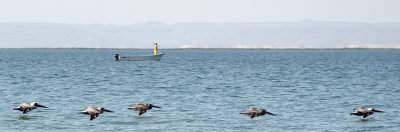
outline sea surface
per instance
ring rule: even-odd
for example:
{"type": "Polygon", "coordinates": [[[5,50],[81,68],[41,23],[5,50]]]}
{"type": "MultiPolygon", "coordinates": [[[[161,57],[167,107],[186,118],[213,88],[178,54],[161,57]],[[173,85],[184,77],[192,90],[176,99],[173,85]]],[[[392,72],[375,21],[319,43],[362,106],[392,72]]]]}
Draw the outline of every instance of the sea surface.
{"type": "Polygon", "coordinates": [[[328,131],[400,131],[400,50],[235,50],[160,50],[165,54],[161,61],[114,61],[114,54],[118,53],[122,56],[152,54],[152,50],[120,49],[0,49],[0,131],[173,131],[328,131]],[[366,118],[349,115],[357,105],[378,108],[386,113],[376,113],[366,118]],[[100,106],[115,111],[114,113],[105,112],[90,122],[90,116],[78,113],[89,106],[100,106]],[[263,108],[277,116],[266,115],[251,119],[238,113],[252,107],[263,108]],[[38,108],[26,114],[12,109],[22,103],[35,101],[50,108],[38,108]],[[149,103],[163,107],[159,109],[155,108],[138,117],[138,112],[126,109],[136,103],[149,103]]]}

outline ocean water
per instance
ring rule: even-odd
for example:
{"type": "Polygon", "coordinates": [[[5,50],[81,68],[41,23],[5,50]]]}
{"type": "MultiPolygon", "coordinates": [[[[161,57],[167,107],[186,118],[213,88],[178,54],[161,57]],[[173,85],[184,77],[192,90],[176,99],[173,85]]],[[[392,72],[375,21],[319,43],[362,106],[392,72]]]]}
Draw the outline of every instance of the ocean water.
{"type": "Polygon", "coordinates": [[[0,49],[0,131],[168,131],[400,131],[400,50],[160,50],[165,53],[161,61],[114,61],[113,54],[118,53],[122,55],[132,55],[151,54],[152,50],[113,50],[77,49],[0,49]],[[101,106],[116,112],[104,113],[94,120],[90,121],[88,116],[78,112],[89,106],[101,106]],[[364,119],[350,114],[356,106],[365,106],[372,107],[385,111],[385,113],[376,113],[364,119]],[[252,107],[263,108],[278,115],[274,116],[266,115],[251,119],[238,113],[252,107]],[[47,106],[50,108],[38,108],[26,114],[11,109],[19,104],[34,101],[47,106]],[[136,103],[150,103],[163,107],[159,109],[155,108],[140,116],[137,111],[126,109],[136,103]]]}

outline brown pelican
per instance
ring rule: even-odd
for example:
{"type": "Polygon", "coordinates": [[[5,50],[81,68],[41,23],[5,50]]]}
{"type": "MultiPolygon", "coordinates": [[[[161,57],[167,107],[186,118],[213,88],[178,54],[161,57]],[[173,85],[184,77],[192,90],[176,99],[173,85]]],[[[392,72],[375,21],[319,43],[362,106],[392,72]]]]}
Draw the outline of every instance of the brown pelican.
{"type": "Polygon", "coordinates": [[[375,112],[385,112],[377,109],[372,108],[358,107],[357,107],[353,109],[355,111],[349,114],[351,115],[362,116],[364,117],[362,118],[366,118],[367,116],[371,115],[375,112]]]}
{"type": "Polygon", "coordinates": [[[23,112],[23,114],[24,114],[34,109],[36,109],[36,107],[40,107],[49,108],[45,106],[37,103],[35,102],[31,102],[33,103],[25,103],[21,104],[18,106],[12,109],[14,110],[18,110],[23,112]]]}
{"type": "Polygon", "coordinates": [[[150,104],[136,104],[133,106],[128,108],[128,109],[132,109],[135,110],[140,111],[139,114],[139,116],[143,114],[148,110],[150,110],[154,107],[157,108],[161,108],[161,107],[150,104]]]}
{"type": "Polygon", "coordinates": [[[113,112],[113,111],[106,109],[102,107],[87,107],[87,108],[79,113],[83,114],[90,115],[90,120],[92,120],[96,118],[105,111],[106,112],[113,112]]]}
{"type": "Polygon", "coordinates": [[[272,113],[267,111],[264,109],[248,108],[250,109],[248,109],[243,112],[242,112],[238,114],[243,114],[249,116],[251,119],[258,116],[262,116],[266,114],[270,114],[271,115],[276,116],[276,115],[272,113]]]}

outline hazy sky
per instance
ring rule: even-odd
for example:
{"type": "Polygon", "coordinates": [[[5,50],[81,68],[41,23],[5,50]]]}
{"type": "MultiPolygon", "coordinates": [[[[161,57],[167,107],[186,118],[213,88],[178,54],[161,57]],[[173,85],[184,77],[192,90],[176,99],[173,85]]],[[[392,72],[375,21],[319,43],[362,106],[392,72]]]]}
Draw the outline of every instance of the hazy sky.
{"type": "Polygon", "coordinates": [[[51,23],[95,24],[108,24],[125,25],[143,23],[150,21],[154,21],[169,24],[189,22],[204,23],[236,23],[259,22],[289,22],[307,20],[338,21],[351,22],[390,23],[395,22],[400,22],[400,0],[4,0],[0,2],[0,22],[28,22],[51,23]]]}

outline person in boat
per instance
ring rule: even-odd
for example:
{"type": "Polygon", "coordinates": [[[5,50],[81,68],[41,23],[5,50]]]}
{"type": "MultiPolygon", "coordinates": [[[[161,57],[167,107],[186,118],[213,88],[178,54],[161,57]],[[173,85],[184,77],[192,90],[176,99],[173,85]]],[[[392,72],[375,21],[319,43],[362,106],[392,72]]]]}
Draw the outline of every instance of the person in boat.
{"type": "Polygon", "coordinates": [[[154,43],[154,53],[155,57],[157,54],[157,50],[158,46],[157,43],[154,43]]]}
{"type": "Polygon", "coordinates": [[[118,61],[120,60],[120,58],[119,54],[115,54],[115,60],[118,61]]]}

